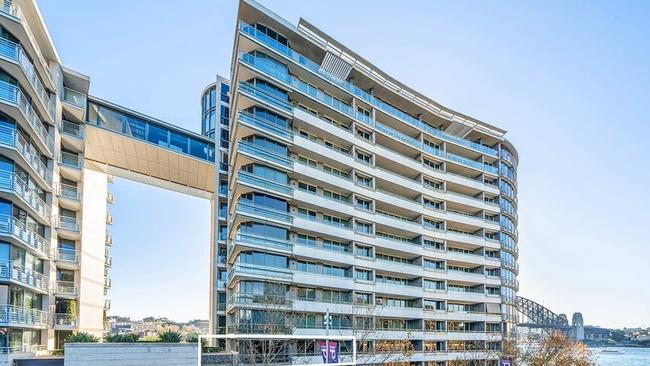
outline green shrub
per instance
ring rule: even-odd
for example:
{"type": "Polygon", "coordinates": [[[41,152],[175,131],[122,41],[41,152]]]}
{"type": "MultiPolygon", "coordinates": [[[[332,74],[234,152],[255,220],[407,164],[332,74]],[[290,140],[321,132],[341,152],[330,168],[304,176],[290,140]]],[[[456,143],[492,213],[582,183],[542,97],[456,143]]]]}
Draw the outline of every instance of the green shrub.
{"type": "Polygon", "coordinates": [[[182,341],[182,335],[180,332],[171,330],[172,329],[168,329],[162,331],[158,333],[158,337],[160,341],[160,342],[171,343],[178,343],[182,341]]]}
{"type": "Polygon", "coordinates": [[[109,343],[134,343],[138,341],[139,337],[137,334],[131,334],[133,333],[129,334],[118,334],[108,335],[105,337],[105,341],[109,343]]]}
{"type": "Polygon", "coordinates": [[[65,343],[97,343],[99,342],[99,338],[89,333],[83,332],[76,332],[71,334],[65,339],[65,343]]]}

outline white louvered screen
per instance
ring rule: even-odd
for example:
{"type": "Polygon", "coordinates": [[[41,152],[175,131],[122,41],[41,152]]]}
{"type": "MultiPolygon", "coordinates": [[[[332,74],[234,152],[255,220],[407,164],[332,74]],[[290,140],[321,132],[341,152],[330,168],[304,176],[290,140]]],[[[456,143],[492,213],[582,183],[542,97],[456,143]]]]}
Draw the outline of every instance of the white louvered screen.
{"type": "Polygon", "coordinates": [[[342,80],[346,80],[353,66],[346,62],[337,56],[329,52],[327,52],[323,61],[320,68],[324,71],[342,80]]]}

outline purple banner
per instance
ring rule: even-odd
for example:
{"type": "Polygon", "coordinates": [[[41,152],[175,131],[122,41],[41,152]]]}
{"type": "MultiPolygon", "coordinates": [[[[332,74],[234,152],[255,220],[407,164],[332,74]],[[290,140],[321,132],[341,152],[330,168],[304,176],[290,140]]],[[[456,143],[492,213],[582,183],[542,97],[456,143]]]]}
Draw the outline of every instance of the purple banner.
{"type": "Polygon", "coordinates": [[[339,356],[338,341],[329,341],[329,350],[327,347],[328,345],[326,341],[320,341],[320,347],[323,360],[323,363],[331,364],[335,364],[339,362],[339,356]]]}

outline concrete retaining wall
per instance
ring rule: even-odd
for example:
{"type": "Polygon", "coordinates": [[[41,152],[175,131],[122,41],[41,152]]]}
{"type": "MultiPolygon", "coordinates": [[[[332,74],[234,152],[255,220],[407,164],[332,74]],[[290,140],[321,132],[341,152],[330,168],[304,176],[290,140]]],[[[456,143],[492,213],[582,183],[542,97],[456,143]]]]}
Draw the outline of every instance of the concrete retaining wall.
{"type": "Polygon", "coordinates": [[[172,366],[196,366],[198,362],[198,344],[156,343],[66,343],[65,348],[65,366],[157,366],[161,365],[172,366]]]}

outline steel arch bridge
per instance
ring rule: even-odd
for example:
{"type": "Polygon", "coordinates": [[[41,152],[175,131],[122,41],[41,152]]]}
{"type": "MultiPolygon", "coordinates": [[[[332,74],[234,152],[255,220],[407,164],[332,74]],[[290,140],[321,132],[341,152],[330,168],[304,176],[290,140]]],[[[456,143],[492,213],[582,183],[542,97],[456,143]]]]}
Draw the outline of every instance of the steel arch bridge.
{"type": "Polygon", "coordinates": [[[556,314],[542,305],[529,299],[517,295],[516,304],[520,317],[519,325],[534,328],[568,328],[569,324],[567,318],[556,314]]]}

